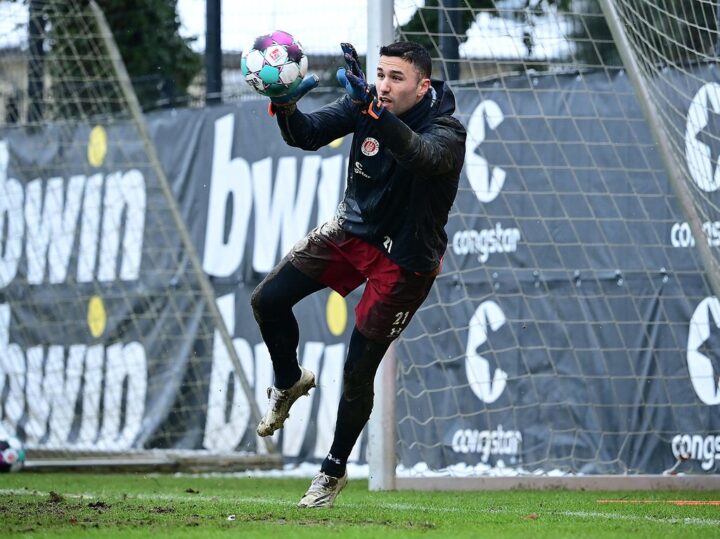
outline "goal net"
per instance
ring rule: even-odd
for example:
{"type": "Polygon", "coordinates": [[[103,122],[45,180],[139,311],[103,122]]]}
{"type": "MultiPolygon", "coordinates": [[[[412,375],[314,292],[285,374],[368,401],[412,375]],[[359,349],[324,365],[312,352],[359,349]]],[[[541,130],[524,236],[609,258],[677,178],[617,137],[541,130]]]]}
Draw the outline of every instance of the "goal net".
{"type": "Polygon", "coordinates": [[[249,435],[259,416],[255,399],[249,390],[252,372],[243,372],[225,325],[233,327],[234,313],[226,308],[224,324],[174,196],[185,187],[177,181],[171,185],[160,165],[131,85],[102,13],[92,1],[46,1],[26,4],[1,2],[3,15],[0,25],[0,137],[0,439],[15,435],[26,444],[30,464],[70,461],[77,465],[107,462],[203,467],[208,464],[276,464],[280,461],[271,439],[264,444],[249,435]]]}
{"type": "Polygon", "coordinates": [[[720,243],[720,214],[718,210],[718,94],[716,2],[614,1],[620,13],[672,147],[673,157],[703,228],[703,236],[693,235],[692,218],[678,201],[637,94],[622,63],[600,4],[594,1],[395,1],[396,36],[425,44],[432,53],[437,77],[448,79],[457,101],[456,115],[468,129],[465,166],[448,227],[449,244],[442,271],[426,303],[396,345],[397,385],[388,397],[395,411],[396,440],[388,457],[399,465],[388,487],[419,488],[421,484],[456,486],[458,477],[672,474],[714,474],[720,467],[720,305],[709,280],[712,270],[696,248],[703,241],[717,262],[720,243]]]}
{"type": "MultiPolygon", "coordinates": [[[[562,0],[395,0],[392,17],[368,16],[367,41],[350,34],[361,53],[378,52],[368,37],[385,22],[397,38],[422,42],[432,54],[435,76],[447,80],[456,97],[456,115],[468,129],[465,166],[447,228],[449,243],[442,270],[426,302],[394,347],[395,372],[383,378],[390,395],[378,395],[388,432],[385,461],[392,464],[392,487],[457,486],[459,478],[683,474],[715,479],[720,465],[720,304],[712,291],[720,241],[717,174],[720,101],[718,92],[716,12],[710,2],[562,0]]],[[[297,404],[282,434],[260,441],[253,430],[272,375],[269,358],[249,308],[250,291],[296,240],[331,214],[342,192],[349,137],[307,154],[284,145],[261,101],[244,99],[232,105],[142,115],[114,43],[94,1],[46,2],[0,2],[0,302],[0,437],[17,436],[28,446],[31,458],[96,464],[98,457],[158,465],[279,464],[280,458],[321,460],[330,446],[346,346],[352,326],[347,307],[357,300],[322,292],[296,308],[301,328],[300,361],[318,375],[318,388],[297,404]]],[[[309,60],[321,72],[322,86],[300,104],[309,111],[334,99],[338,48],[309,60]]],[[[324,36],[323,19],[299,23],[307,9],[276,4],[273,21],[290,10],[296,26],[283,28],[300,38],[324,36]]],[[[378,441],[364,435],[350,459],[362,462],[378,441]]],[[[358,18],[356,7],[337,10],[337,17],[358,18]]],[[[229,65],[223,79],[245,82],[229,65]]]]}

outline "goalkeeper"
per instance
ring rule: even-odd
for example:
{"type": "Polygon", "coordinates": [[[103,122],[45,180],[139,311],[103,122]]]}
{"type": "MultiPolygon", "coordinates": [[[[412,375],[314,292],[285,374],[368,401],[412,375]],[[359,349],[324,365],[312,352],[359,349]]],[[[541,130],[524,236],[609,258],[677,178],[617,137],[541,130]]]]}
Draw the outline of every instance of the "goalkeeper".
{"type": "Polygon", "coordinates": [[[333,443],[308,491],[300,501],[298,507],[330,507],[347,482],[346,462],[369,417],[373,404],[373,381],[378,367],[391,342],[398,337],[427,296],[439,270],[448,239],[444,229],[457,189],[465,152],[466,129],[452,115],[456,103],[450,88],[442,81],[431,80],[431,58],[423,46],[410,42],[397,42],[381,48],[375,85],[368,85],[354,48],[348,43],[341,44],[347,68],[338,69],[337,80],[346,90],[346,95],[310,114],[298,111],[296,102],[319,83],[314,75],[307,76],[292,94],[270,100],[270,113],[275,115],[284,140],[291,146],[314,151],[336,139],[353,132],[345,193],[333,219],[317,228],[300,240],[254,291],[250,302],[271,357],[275,376],[274,387],[268,388],[269,408],[257,428],[259,436],[269,436],[282,427],[292,403],[315,386],[315,374],[299,366],[296,350],[299,343],[298,325],[291,308],[307,295],[329,287],[344,296],[365,282],[363,295],[355,310],[356,319],[347,354],[333,443]]]}

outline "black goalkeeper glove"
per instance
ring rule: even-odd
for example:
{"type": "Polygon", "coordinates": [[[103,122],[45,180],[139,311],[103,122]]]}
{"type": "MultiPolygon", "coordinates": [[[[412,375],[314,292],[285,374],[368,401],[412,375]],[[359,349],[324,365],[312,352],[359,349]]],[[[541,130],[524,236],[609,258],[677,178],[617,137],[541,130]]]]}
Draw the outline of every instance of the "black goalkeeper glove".
{"type": "Polygon", "coordinates": [[[347,93],[353,102],[361,107],[363,113],[377,119],[384,110],[379,102],[373,95],[367,82],[364,74],[360,66],[358,55],[353,45],[349,43],[341,43],[343,55],[348,68],[339,68],[336,75],[339,84],[344,87],[347,93]]]}
{"type": "Polygon", "coordinates": [[[367,105],[372,98],[365,76],[360,66],[358,55],[353,45],[349,43],[341,43],[344,58],[348,67],[338,69],[337,74],[337,79],[340,85],[343,86],[353,102],[360,105],[367,105]]]}
{"type": "Polygon", "coordinates": [[[297,101],[298,101],[318,85],[319,81],[317,75],[312,74],[304,77],[301,83],[291,92],[285,95],[276,97],[271,97],[268,109],[268,113],[272,116],[279,112],[282,114],[289,114],[295,111],[297,101]]]}

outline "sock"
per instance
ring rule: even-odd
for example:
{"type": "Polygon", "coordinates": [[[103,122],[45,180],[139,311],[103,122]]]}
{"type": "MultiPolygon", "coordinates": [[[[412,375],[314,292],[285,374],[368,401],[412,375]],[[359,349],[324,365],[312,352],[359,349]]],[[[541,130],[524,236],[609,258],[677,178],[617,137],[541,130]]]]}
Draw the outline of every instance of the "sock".
{"type": "Polygon", "coordinates": [[[296,362],[294,365],[282,365],[281,369],[279,365],[273,364],[275,375],[275,379],[274,386],[278,389],[284,390],[289,388],[299,380],[301,376],[301,371],[299,366],[296,362]]]}
{"type": "Polygon", "coordinates": [[[334,457],[330,452],[324,460],[321,466],[321,471],[326,474],[330,476],[338,478],[342,477],[345,473],[346,469],[346,459],[342,459],[334,457]]]}
{"type": "Polygon", "coordinates": [[[344,373],[343,390],[338,407],[337,420],[333,442],[329,454],[322,463],[321,471],[335,477],[341,477],[345,473],[347,460],[369,417],[373,406],[373,382],[377,368],[389,345],[389,342],[373,342],[366,338],[356,327],[351,337],[344,373]]]}

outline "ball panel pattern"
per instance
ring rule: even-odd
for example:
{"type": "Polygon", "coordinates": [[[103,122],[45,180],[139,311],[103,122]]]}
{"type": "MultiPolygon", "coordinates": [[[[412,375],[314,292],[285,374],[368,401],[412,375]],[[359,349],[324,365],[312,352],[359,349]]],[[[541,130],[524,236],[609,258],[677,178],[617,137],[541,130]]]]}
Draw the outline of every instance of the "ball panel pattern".
{"type": "Polygon", "coordinates": [[[280,72],[278,68],[270,65],[264,65],[258,73],[259,78],[267,85],[272,85],[280,82],[280,72]]]}
{"type": "Polygon", "coordinates": [[[272,45],[264,51],[265,62],[272,66],[280,66],[286,63],[288,59],[288,55],[286,47],[278,45],[272,45]]]}
{"type": "Polygon", "coordinates": [[[18,471],[24,466],[25,460],[25,451],[20,441],[15,438],[11,438],[6,440],[0,440],[0,472],[4,473],[9,472],[14,472],[18,471]]]}
{"type": "Polygon", "coordinates": [[[279,77],[281,82],[288,87],[293,84],[297,80],[299,80],[300,66],[293,62],[288,62],[282,66],[279,77]]]}

